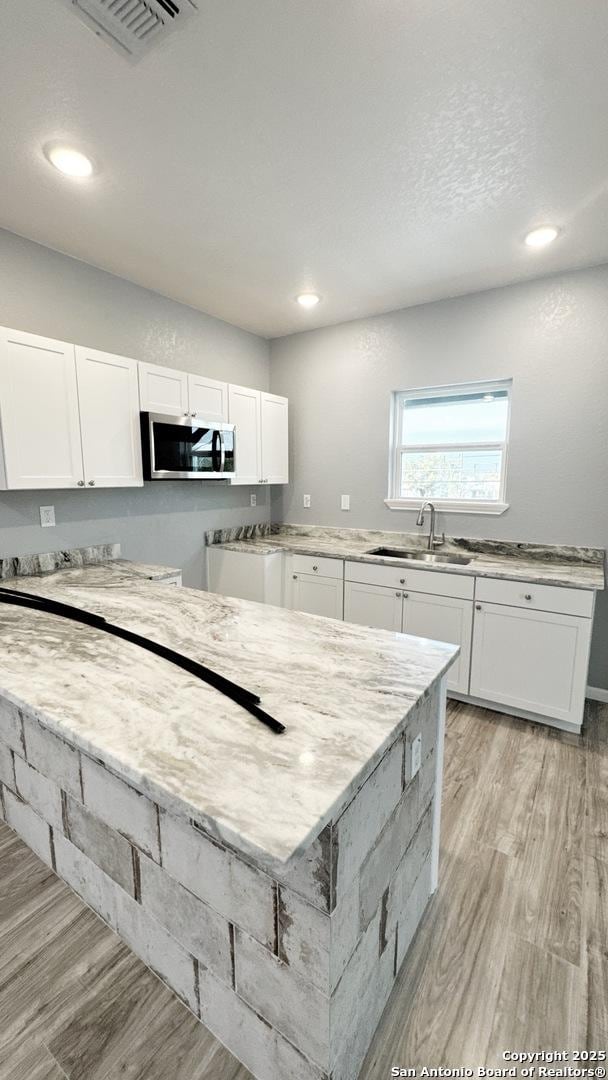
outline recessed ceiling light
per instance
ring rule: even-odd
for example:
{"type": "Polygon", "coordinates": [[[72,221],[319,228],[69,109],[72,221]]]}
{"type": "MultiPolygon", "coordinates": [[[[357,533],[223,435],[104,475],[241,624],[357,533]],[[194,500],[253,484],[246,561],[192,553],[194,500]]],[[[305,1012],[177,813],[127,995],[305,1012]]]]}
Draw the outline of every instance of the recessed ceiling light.
{"type": "Polygon", "coordinates": [[[554,226],[548,225],[544,225],[534,229],[526,235],[525,240],[526,245],[533,248],[542,248],[553,242],[557,237],[560,231],[554,226]]]}
{"type": "Polygon", "coordinates": [[[310,309],[316,306],[320,300],[320,295],[313,293],[302,293],[297,296],[296,299],[299,305],[306,309],[310,309]]]}
{"type": "Polygon", "coordinates": [[[54,144],[45,148],[45,154],[50,163],[63,174],[72,178],[87,178],[91,176],[94,170],[92,161],[85,155],[79,151],[63,145],[54,144]]]}

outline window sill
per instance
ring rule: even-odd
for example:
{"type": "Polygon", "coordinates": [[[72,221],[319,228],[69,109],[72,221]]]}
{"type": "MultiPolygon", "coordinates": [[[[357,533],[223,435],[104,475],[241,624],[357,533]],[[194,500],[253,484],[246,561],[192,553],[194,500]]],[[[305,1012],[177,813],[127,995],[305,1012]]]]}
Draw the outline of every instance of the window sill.
{"type": "MultiPolygon", "coordinates": [[[[478,514],[487,515],[501,515],[509,508],[509,504],[496,502],[486,503],[459,502],[442,500],[430,500],[438,512],[443,513],[478,514]]],[[[391,510],[412,510],[419,511],[424,500],[400,499],[386,498],[383,503],[391,510]]]]}

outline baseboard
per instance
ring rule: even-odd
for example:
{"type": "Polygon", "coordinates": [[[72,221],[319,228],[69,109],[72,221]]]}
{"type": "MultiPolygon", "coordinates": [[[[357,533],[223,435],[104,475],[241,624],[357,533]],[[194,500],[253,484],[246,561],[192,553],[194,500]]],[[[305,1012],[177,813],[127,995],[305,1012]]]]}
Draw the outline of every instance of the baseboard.
{"type": "Polygon", "coordinates": [[[588,685],[586,689],[586,697],[591,700],[608,703],[608,689],[605,689],[588,685]]]}

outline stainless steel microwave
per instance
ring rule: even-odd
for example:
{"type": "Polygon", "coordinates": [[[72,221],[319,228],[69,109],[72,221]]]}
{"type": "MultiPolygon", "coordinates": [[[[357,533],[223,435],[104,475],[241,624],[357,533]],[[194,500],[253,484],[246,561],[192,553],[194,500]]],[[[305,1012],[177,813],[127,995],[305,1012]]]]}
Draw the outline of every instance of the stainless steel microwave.
{"type": "Polygon", "coordinates": [[[182,417],[157,413],[141,412],[141,421],[144,475],[146,480],[217,479],[229,479],[235,476],[235,426],[205,419],[199,415],[182,417]]]}

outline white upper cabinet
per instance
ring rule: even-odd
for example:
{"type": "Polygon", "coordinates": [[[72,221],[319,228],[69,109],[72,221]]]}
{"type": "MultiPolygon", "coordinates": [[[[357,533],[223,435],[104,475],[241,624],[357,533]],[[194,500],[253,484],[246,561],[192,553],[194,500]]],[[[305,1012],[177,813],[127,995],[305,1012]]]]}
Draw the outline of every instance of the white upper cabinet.
{"type": "Polygon", "coordinates": [[[187,415],[189,411],[189,396],[188,377],[187,373],[174,369],[158,365],[139,362],[139,385],[140,407],[142,411],[181,416],[187,415]]]}
{"type": "Polygon", "coordinates": [[[137,360],[76,346],[76,367],[80,413],[85,482],[88,486],[107,487],[141,486],[143,482],[141,451],[137,360]]]}
{"type": "Polygon", "coordinates": [[[74,349],[73,345],[25,333],[1,328],[0,333],[0,412],[5,476],[0,477],[4,487],[11,489],[69,488],[84,485],[84,481],[74,349]]]}
{"type": "Polygon", "coordinates": [[[263,482],[271,484],[286,484],[289,480],[288,455],[288,398],[262,393],[261,398],[261,478],[263,482]]]}
{"type": "Polygon", "coordinates": [[[236,459],[236,474],[231,484],[258,484],[262,481],[261,464],[261,395],[257,390],[231,384],[228,389],[229,415],[229,423],[236,425],[235,441],[236,459]]]}
{"type": "Polygon", "coordinates": [[[229,422],[236,425],[236,477],[232,480],[232,484],[280,484],[288,482],[288,399],[244,387],[231,384],[228,388],[228,414],[229,422]]]}
{"type": "Polygon", "coordinates": [[[196,375],[188,374],[189,408],[190,412],[204,419],[219,422],[228,422],[228,387],[227,383],[196,375]]]}

